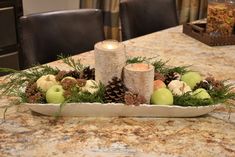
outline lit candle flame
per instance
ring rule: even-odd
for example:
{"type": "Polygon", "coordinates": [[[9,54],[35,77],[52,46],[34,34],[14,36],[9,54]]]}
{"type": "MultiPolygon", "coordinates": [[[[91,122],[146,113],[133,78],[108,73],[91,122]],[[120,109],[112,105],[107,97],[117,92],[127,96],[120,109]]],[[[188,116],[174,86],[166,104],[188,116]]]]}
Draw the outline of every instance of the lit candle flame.
{"type": "Polygon", "coordinates": [[[118,42],[116,41],[104,41],[103,44],[103,48],[110,50],[113,50],[118,48],[118,42]]]}
{"type": "Polygon", "coordinates": [[[107,45],[107,49],[114,49],[115,47],[113,45],[109,44],[107,45]]]}

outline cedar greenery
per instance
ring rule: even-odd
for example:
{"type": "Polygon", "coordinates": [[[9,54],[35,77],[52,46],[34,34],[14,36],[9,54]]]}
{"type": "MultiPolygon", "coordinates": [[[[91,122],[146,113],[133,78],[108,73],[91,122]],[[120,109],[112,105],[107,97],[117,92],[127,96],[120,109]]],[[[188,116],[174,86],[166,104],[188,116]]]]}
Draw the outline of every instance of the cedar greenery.
{"type": "Polygon", "coordinates": [[[199,99],[192,96],[189,92],[184,94],[180,96],[174,96],[174,105],[183,106],[205,106],[209,105],[218,104],[222,103],[229,104],[229,100],[235,101],[235,93],[231,91],[234,87],[234,84],[226,84],[228,85],[223,85],[225,86],[218,90],[216,90],[213,88],[209,90],[208,91],[208,92],[211,97],[210,99],[199,99]]]}
{"type": "Polygon", "coordinates": [[[97,90],[96,92],[92,94],[86,91],[85,92],[81,92],[79,88],[77,87],[72,88],[71,91],[69,98],[68,97],[67,102],[72,103],[83,102],[87,102],[91,103],[96,102],[104,103],[103,99],[105,90],[105,86],[101,83],[99,83],[99,85],[93,88],[98,88],[98,92],[97,90]]]}
{"type": "MultiPolygon", "coordinates": [[[[42,77],[41,76],[50,74],[55,75],[60,71],[58,68],[53,68],[47,65],[39,65],[39,66],[28,69],[27,70],[19,71],[12,69],[4,68],[0,68],[0,72],[8,73],[12,73],[5,77],[6,83],[0,84],[0,90],[2,93],[2,95],[18,96],[24,98],[24,93],[22,93],[22,88],[28,84],[30,82],[36,82],[38,78],[42,77]]],[[[57,57],[60,59],[62,59],[63,62],[76,70],[81,71],[82,71],[84,67],[80,62],[80,60],[76,61],[71,57],[66,57],[61,55],[57,57]]]]}
{"type": "MultiPolygon", "coordinates": [[[[7,75],[5,79],[8,82],[1,84],[0,85],[0,90],[2,93],[2,95],[15,96],[17,96],[21,98],[20,104],[21,103],[26,103],[27,101],[27,97],[24,91],[24,86],[25,86],[30,82],[36,82],[38,78],[39,78],[44,75],[50,74],[55,75],[59,72],[59,69],[50,67],[51,66],[43,65],[41,66],[36,67],[26,70],[22,71],[18,71],[10,69],[4,68],[0,68],[0,72],[14,72],[11,74],[7,75]]],[[[71,95],[68,100],[65,101],[68,102],[98,102],[103,103],[103,97],[105,89],[104,85],[100,83],[98,86],[93,88],[99,88],[99,90],[93,94],[92,94],[88,92],[81,92],[79,88],[75,87],[71,90],[71,95]]],[[[58,59],[62,59],[63,62],[75,70],[80,71],[82,71],[85,67],[85,66],[81,64],[80,60],[75,61],[74,59],[70,57],[66,57],[61,55],[58,59]]]]}
{"type": "MultiPolygon", "coordinates": [[[[0,84],[1,97],[3,95],[13,96],[17,96],[21,98],[19,103],[27,102],[27,98],[24,91],[24,87],[31,82],[35,82],[40,77],[44,75],[51,74],[56,75],[59,71],[59,69],[55,68],[45,65],[43,65],[22,71],[18,71],[10,69],[4,68],[0,68],[0,72],[11,72],[12,74],[5,76],[5,83],[0,84]]],[[[221,103],[225,103],[229,100],[235,100],[235,93],[231,92],[234,87],[234,84],[226,84],[221,89],[217,90],[213,88],[207,91],[211,95],[211,99],[198,99],[187,93],[181,96],[174,96],[174,105],[187,106],[203,106],[221,103]]],[[[156,60],[156,57],[151,58],[141,57],[134,57],[128,59],[126,63],[128,64],[135,63],[141,63],[143,62],[152,64],[154,67],[156,72],[159,72],[165,75],[170,72],[176,72],[180,74],[183,74],[189,71],[188,68],[190,66],[185,66],[171,67],[166,65],[167,62],[160,60],[156,60]]],[[[104,103],[104,98],[105,86],[101,83],[97,86],[99,86],[99,90],[93,94],[86,92],[81,92],[79,88],[75,87],[71,89],[71,94],[66,101],[66,103],[81,102],[97,102],[104,103]]],[[[85,67],[85,66],[81,64],[80,60],[75,61],[73,58],[69,57],[59,56],[59,59],[62,59],[63,62],[74,69],[81,72],[85,67]]],[[[225,84],[225,82],[222,83],[225,84]]]]}
{"type": "Polygon", "coordinates": [[[60,55],[59,54],[58,59],[61,59],[63,62],[64,63],[66,64],[75,70],[80,71],[78,72],[82,72],[82,70],[86,67],[82,64],[81,64],[80,60],[75,61],[71,56],[66,56],[60,55]]]}
{"type": "Polygon", "coordinates": [[[147,58],[146,57],[142,57],[138,56],[139,57],[135,57],[129,58],[126,62],[127,64],[140,63],[147,61],[147,58]]]}
{"type": "Polygon", "coordinates": [[[158,72],[164,75],[165,75],[171,72],[176,72],[180,74],[183,74],[189,71],[188,68],[191,66],[181,66],[173,67],[165,65],[170,61],[157,60],[156,57],[149,58],[143,57],[141,57],[137,56],[139,57],[135,57],[129,58],[126,62],[127,64],[140,63],[149,63],[154,66],[155,73],[156,72],[158,72]]]}
{"type": "MultiPolygon", "coordinates": [[[[208,92],[214,101],[214,103],[223,103],[227,101],[228,100],[235,100],[235,93],[231,91],[235,88],[235,84],[229,83],[231,84],[224,85],[221,89],[217,90],[216,90],[213,88],[209,90],[208,91],[208,92]]],[[[225,84],[225,82],[222,83],[225,84]]]]}
{"type": "Polygon", "coordinates": [[[174,105],[183,106],[206,106],[210,105],[215,104],[213,100],[214,99],[200,99],[196,98],[191,95],[189,94],[191,93],[186,93],[180,96],[174,96],[174,105]]]}
{"type": "MultiPolygon", "coordinates": [[[[59,69],[50,67],[51,66],[44,65],[40,65],[42,66],[35,67],[27,70],[21,71],[15,71],[15,72],[8,75],[5,78],[6,83],[0,84],[0,91],[1,91],[3,95],[17,96],[21,97],[22,92],[24,85],[25,87],[27,83],[32,82],[36,82],[36,80],[40,77],[44,75],[51,74],[57,74],[59,71],[59,69]]],[[[0,68],[0,72],[12,72],[10,70],[8,71],[4,68],[0,68]]]]}

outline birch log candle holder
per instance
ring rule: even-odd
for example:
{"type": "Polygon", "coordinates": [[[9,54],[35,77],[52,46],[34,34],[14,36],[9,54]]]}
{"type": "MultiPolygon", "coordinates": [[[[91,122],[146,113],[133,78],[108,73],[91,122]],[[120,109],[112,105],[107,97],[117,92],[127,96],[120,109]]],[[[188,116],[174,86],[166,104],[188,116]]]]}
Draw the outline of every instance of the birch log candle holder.
{"type": "Polygon", "coordinates": [[[121,43],[114,40],[108,40],[97,43],[95,46],[95,80],[104,84],[105,85],[107,85],[110,80],[114,77],[122,78],[121,77],[123,69],[123,68],[126,64],[126,58],[125,45],[121,43]]]}
{"type": "Polygon", "coordinates": [[[153,92],[154,74],[154,68],[152,65],[143,63],[137,63],[133,64],[130,64],[124,67],[124,83],[128,89],[132,92],[136,93],[144,97],[146,101],[146,103],[150,103],[150,99],[153,92]]]}

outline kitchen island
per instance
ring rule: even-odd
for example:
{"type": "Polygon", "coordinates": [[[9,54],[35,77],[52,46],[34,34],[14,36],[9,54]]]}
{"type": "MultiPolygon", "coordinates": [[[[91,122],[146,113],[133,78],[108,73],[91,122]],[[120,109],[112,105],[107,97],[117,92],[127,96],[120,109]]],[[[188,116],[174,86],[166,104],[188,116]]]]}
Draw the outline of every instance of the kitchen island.
{"type": "MultiPolygon", "coordinates": [[[[182,157],[235,157],[235,109],[233,105],[230,109],[231,114],[228,113],[228,109],[222,107],[207,115],[194,118],[119,118],[115,117],[111,118],[81,117],[65,117],[61,118],[56,121],[54,117],[49,117],[37,114],[32,112],[24,106],[12,107],[7,113],[5,122],[2,118],[4,109],[8,104],[8,99],[0,99],[0,157],[17,156],[31,157],[62,156],[106,156],[108,157],[113,156],[117,157],[122,156],[137,156],[150,157],[154,156],[175,157],[181,156],[182,157]]],[[[204,76],[212,75],[218,79],[230,79],[235,82],[235,46],[210,47],[182,33],[182,26],[172,28],[123,42],[126,46],[128,56],[135,56],[158,57],[168,62],[167,64],[174,66],[179,65],[191,65],[191,69],[198,71],[204,76]]],[[[94,53],[91,51],[73,57],[76,59],[81,59],[82,63],[93,66],[94,64],[94,53]]],[[[68,68],[60,61],[56,61],[48,64],[51,66],[66,69],[68,68]]]]}

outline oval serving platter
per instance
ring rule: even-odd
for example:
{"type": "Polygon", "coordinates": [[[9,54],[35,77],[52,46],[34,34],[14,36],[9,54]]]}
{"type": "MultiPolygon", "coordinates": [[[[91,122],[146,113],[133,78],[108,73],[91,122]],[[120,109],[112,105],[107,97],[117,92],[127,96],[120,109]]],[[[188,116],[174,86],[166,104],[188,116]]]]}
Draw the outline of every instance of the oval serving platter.
{"type": "MultiPolygon", "coordinates": [[[[171,105],[172,106],[160,105],[151,105],[143,104],[139,106],[128,106],[123,104],[113,103],[104,104],[98,103],[68,103],[63,106],[60,113],[60,116],[69,116],[92,117],[118,117],[122,116],[127,117],[183,117],[196,117],[207,114],[212,111],[217,107],[220,105],[214,105],[194,107],[186,107],[171,105]]],[[[24,103],[23,105],[27,106],[30,109],[35,112],[45,115],[49,116],[53,116],[60,111],[60,105],[56,104],[34,104],[24,103]]]]}

